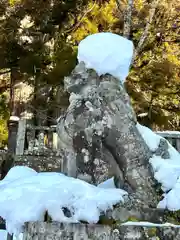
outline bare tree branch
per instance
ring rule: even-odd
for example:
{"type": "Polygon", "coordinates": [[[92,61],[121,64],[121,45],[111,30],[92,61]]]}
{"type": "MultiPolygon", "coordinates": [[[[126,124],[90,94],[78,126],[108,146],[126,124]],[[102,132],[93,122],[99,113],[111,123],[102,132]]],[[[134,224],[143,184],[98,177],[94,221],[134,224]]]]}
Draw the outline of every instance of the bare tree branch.
{"type": "Polygon", "coordinates": [[[65,33],[69,33],[73,31],[73,33],[76,29],[77,31],[77,29],[81,24],[86,16],[86,15],[92,11],[96,4],[96,1],[94,1],[94,3],[92,7],[90,9],[86,10],[86,11],[78,22],[74,22],[76,23],[73,25],[74,26],[69,29],[65,31],[65,33]]]}
{"type": "Polygon", "coordinates": [[[134,1],[132,0],[128,0],[128,5],[126,11],[124,15],[124,25],[123,36],[127,38],[129,38],[131,29],[132,19],[132,12],[134,1]]]}
{"type": "Polygon", "coordinates": [[[139,41],[137,48],[135,50],[132,62],[133,63],[135,59],[141,50],[148,36],[148,34],[151,24],[153,20],[156,9],[160,1],[161,0],[154,0],[152,3],[152,5],[149,12],[149,18],[145,27],[145,29],[139,41]]]}

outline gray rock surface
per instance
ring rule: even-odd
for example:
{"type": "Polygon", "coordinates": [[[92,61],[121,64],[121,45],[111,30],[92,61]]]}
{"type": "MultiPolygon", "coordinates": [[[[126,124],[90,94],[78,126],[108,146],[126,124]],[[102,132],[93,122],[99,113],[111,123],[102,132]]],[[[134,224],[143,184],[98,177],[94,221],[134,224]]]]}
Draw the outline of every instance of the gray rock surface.
{"type": "Polygon", "coordinates": [[[120,226],[114,228],[106,225],[97,225],[75,224],[63,224],[56,222],[49,223],[39,222],[32,222],[25,224],[24,235],[23,240],[82,240],[180,240],[180,229],[172,227],[156,227],[134,226],[120,226]]]}
{"type": "Polygon", "coordinates": [[[73,176],[82,178],[82,176],[90,182],[96,184],[114,175],[118,178],[118,185],[128,191],[132,196],[131,200],[135,203],[140,202],[148,207],[157,204],[156,192],[154,189],[154,182],[148,161],[151,156],[151,152],[139,132],[136,127],[136,116],[131,106],[129,97],[121,83],[115,78],[110,75],[98,76],[95,71],[86,69],[84,63],[79,63],[70,76],[65,79],[65,88],[70,94],[70,104],[64,116],[59,119],[57,130],[61,143],[62,149],[66,149],[65,156],[66,160],[71,162],[69,165],[73,176]],[[138,201],[133,201],[134,198],[138,201]]]}

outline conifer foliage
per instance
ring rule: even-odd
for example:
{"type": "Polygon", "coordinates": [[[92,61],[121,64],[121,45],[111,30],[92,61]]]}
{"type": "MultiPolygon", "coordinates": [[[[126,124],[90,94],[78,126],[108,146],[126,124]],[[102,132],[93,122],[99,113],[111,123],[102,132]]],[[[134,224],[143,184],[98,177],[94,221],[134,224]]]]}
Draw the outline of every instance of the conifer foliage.
{"type": "Polygon", "coordinates": [[[36,124],[40,123],[39,118],[44,118],[43,124],[52,124],[53,121],[68,104],[68,96],[63,90],[63,78],[69,74],[76,64],[77,46],[80,41],[89,34],[108,31],[125,36],[133,41],[136,48],[136,52],[129,76],[126,82],[127,89],[131,97],[140,122],[155,129],[164,129],[179,130],[180,114],[180,47],[179,49],[180,41],[179,37],[180,21],[179,14],[180,4],[174,0],[151,1],[145,0],[134,0],[129,1],[123,0],[89,0],[37,0],[1,0],[0,5],[0,122],[0,142],[4,141],[7,137],[5,123],[9,116],[17,113],[17,103],[14,92],[15,86],[23,82],[34,88],[31,99],[32,100],[26,101],[24,108],[32,110],[36,116],[36,124]],[[47,113],[41,116],[36,114],[38,112],[47,113]]]}

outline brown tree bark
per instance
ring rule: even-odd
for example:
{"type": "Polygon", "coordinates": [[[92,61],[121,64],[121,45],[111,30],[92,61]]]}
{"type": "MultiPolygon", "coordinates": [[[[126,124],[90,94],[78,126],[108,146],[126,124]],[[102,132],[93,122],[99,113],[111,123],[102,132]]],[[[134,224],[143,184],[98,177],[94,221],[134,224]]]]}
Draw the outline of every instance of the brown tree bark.
{"type": "Polygon", "coordinates": [[[149,11],[149,17],[146,24],[144,31],[138,43],[138,46],[136,47],[132,61],[132,65],[135,59],[138,55],[142,49],[145,42],[148,36],[149,31],[151,26],[152,20],[153,22],[155,12],[158,5],[160,1],[161,0],[153,0],[152,4],[151,2],[151,7],[149,11]]]}
{"type": "Polygon", "coordinates": [[[132,12],[134,1],[132,0],[128,0],[128,5],[126,11],[124,15],[124,25],[123,36],[129,39],[130,34],[131,30],[132,20],[132,12]]]}

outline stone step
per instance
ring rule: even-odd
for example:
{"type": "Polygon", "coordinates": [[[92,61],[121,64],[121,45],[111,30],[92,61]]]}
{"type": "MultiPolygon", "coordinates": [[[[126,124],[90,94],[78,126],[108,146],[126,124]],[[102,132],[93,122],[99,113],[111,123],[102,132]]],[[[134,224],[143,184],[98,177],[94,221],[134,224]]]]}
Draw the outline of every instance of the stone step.
{"type": "Polygon", "coordinates": [[[73,223],[65,224],[57,222],[45,223],[47,222],[31,222],[25,224],[24,232],[24,236],[23,240],[36,240],[36,239],[40,240],[44,239],[63,240],[67,239],[72,240],[180,240],[180,228],[177,226],[170,226],[166,225],[158,226],[153,225],[145,226],[145,224],[139,223],[142,225],[137,226],[135,222],[134,225],[122,225],[113,229],[112,226],[93,224],[95,225],[85,224],[73,223]]]}

